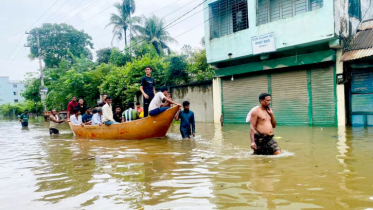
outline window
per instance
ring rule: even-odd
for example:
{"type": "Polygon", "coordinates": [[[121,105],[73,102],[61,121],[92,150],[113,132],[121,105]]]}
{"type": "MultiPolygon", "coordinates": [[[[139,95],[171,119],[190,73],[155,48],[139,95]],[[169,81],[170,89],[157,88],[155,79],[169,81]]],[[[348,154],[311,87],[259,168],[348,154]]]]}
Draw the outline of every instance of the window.
{"type": "Polygon", "coordinates": [[[18,103],[18,99],[14,99],[14,102],[17,103],[18,103]]]}
{"type": "Polygon", "coordinates": [[[17,93],[17,92],[13,92],[13,93],[16,97],[17,93]]]}
{"type": "Polygon", "coordinates": [[[210,21],[209,19],[210,27],[210,39],[216,38],[230,34],[239,31],[243,30],[248,28],[248,19],[247,0],[220,0],[209,5],[210,15],[210,21]]]}
{"type": "Polygon", "coordinates": [[[17,88],[17,84],[13,84],[13,88],[17,88]]]}
{"type": "Polygon", "coordinates": [[[349,15],[352,17],[354,17],[360,20],[361,18],[361,13],[360,0],[349,0],[349,15]]]}
{"type": "Polygon", "coordinates": [[[317,10],[323,6],[323,0],[257,0],[257,21],[258,25],[264,24],[282,19],[288,18],[297,15],[310,11],[317,10]]]}

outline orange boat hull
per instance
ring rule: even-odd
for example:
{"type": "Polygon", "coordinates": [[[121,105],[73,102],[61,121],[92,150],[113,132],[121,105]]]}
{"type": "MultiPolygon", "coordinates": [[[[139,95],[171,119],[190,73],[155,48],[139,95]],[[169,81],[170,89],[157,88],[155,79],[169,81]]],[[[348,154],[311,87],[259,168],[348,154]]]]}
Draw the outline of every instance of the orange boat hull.
{"type": "Polygon", "coordinates": [[[76,137],[80,138],[91,139],[103,139],[134,140],[141,140],[151,138],[160,138],[165,136],[173,120],[173,119],[179,108],[180,107],[173,107],[156,116],[152,116],[134,121],[118,124],[114,124],[109,126],[103,125],[86,125],[83,127],[80,125],[76,125],[69,123],[70,127],[76,137]]]}

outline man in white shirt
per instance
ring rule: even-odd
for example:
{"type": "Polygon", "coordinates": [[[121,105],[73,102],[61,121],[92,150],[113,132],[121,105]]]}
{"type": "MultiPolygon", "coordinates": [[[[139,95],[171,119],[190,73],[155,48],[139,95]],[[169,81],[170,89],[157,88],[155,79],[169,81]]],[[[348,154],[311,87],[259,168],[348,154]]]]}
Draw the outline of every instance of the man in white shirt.
{"type": "Polygon", "coordinates": [[[102,108],[102,120],[103,124],[108,125],[114,124],[118,124],[113,118],[112,103],[112,99],[109,95],[107,98],[106,96],[105,103],[106,103],[102,108]]]}
{"type": "Polygon", "coordinates": [[[171,107],[161,107],[162,105],[162,100],[164,99],[165,101],[178,106],[182,106],[181,105],[176,103],[166,96],[167,94],[168,96],[168,88],[164,86],[161,88],[161,92],[156,93],[149,106],[149,113],[151,116],[155,116],[165,111],[171,107]]]}
{"type": "Polygon", "coordinates": [[[92,124],[93,125],[100,125],[101,127],[102,123],[102,109],[100,106],[98,109],[93,111],[92,124]]]}
{"type": "Polygon", "coordinates": [[[71,115],[70,118],[70,123],[77,125],[82,125],[80,126],[84,127],[84,123],[82,121],[82,116],[80,114],[80,110],[79,108],[75,108],[73,111],[74,115],[71,115]]]}

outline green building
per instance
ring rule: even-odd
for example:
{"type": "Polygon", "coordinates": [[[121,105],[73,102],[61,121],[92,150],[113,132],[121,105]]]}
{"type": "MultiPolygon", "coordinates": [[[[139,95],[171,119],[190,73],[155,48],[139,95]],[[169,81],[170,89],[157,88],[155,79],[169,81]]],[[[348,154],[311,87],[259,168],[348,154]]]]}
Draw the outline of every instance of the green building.
{"type": "Polygon", "coordinates": [[[347,122],[346,105],[346,88],[344,82],[337,79],[337,75],[343,79],[344,73],[344,67],[341,59],[344,41],[355,33],[362,19],[368,19],[373,17],[373,11],[369,7],[369,0],[208,0],[204,2],[205,11],[205,38],[207,58],[208,62],[215,70],[217,76],[213,82],[214,119],[216,123],[220,122],[221,116],[225,123],[244,123],[249,110],[259,104],[258,98],[261,93],[268,92],[272,95],[272,106],[279,124],[288,125],[345,126],[347,122]]]}

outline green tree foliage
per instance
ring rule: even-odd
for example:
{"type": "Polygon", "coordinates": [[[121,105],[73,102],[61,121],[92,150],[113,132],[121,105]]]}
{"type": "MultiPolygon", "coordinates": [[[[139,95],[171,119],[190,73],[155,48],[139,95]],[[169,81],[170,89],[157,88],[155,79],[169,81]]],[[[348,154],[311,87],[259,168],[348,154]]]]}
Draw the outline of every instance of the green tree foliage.
{"type": "Polygon", "coordinates": [[[144,16],[143,16],[142,20],[143,26],[139,25],[135,25],[134,24],[133,29],[137,34],[136,38],[141,42],[145,41],[146,42],[153,45],[157,51],[158,54],[161,55],[163,54],[163,49],[167,49],[170,53],[170,48],[167,44],[173,43],[177,43],[177,41],[169,35],[168,31],[165,28],[165,24],[163,19],[160,19],[154,15],[148,18],[144,16]]]}
{"type": "MultiPolygon", "coordinates": [[[[112,44],[115,38],[119,39],[117,40],[122,40],[124,37],[126,47],[127,45],[127,30],[133,25],[140,22],[140,18],[138,17],[131,17],[131,13],[132,15],[134,13],[136,8],[134,0],[124,0],[120,3],[115,3],[114,6],[116,9],[118,14],[112,13],[111,16],[109,24],[105,27],[112,26],[113,26],[113,35],[112,44]]],[[[131,33],[130,36],[132,37],[131,33]]]]}
{"type": "Polygon", "coordinates": [[[132,101],[138,92],[141,84],[141,79],[144,75],[144,70],[146,66],[150,65],[153,69],[152,75],[155,80],[157,87],[159,87],[165,84],[165,77],[164,72],[168,67],[168,63],[163,61],[165,60],[159,56],[153,57],[148,56],[144,56],[137,59],[135,57],[132,61],[121,67],[113,67],[110,73],[105,78],[101,86],[102,91],[106,92],[114,98],[116,102],[122,104],[126,102],[132,101]]]}
{"type": "Polygon", "coordinates": [[[215,75],[215,71],[211,68],[207,62],[206,55],[206,50],[204,49],[195,49],[191,55],[188,62],[188,74],[190,81],[188,82],[195,82],[211,80],[215,75]]]}
{"type": "Polygon", "coordinates": [[[110,63],[116,66],[124,66],[127,62],[131,61],[131,59],[130,55],[122,53],[119,49],[115,48],[113,48],[110,56],[109,63],[110,63]]]}
{"type": "Polygon", "coordinates": [[[43,106],[39,101],[35,106],[35,102],[33,101],[27,100],[21,103],[11,104],[9,103],[0,105],[0,114],[1,114],[5,116],[12,116],[14,112],[16,114],[20,114],[27,110],[31,113],[35,113],[40,114],[43,109],[43,106]]]}
{"type": "Polygon", "coordinates": [[[86,58],[92,59],[92,55],[89,49],[93,49],[93,43],[91,42],[92,38],[87,34],[82,31],[78,31],[72,26],[64,23],[60,24],[55,24],[45,23],[39,28],[35,28],[30,31],[30,34],[27,39],[27,45],[30,46],[30,53],[29,57],[33,59],[39,56],[37,45],[36,31],[40,34],[40,45],[42,50],[42,54],[46,67],[49,68],[57,67],[63,58],[64,59],[71,63],[73,60],[72,56],[77,56],[79,57],[82,53],[86,58]]]}
{"type": "Polygon", "coordinates": [[[112,51],[112,48],[105,48],[101,49],[97,51],[96,50],[97,59],[97,63],[99,64],[103,63],[108,64],[109,62],[112,51]]]}
{"type": "Polygon", "coordinates": [[[186,84],[188,81],[188,74],[187,69],[188,65],[186,60],[187,56],[185,55],[173,55],[167,59],[170,63],[166,73],[167,83],[169,85],[174,84],[178,85],[182,84],[186,84]]]}
{"type": "Polygon", "coordinates": [[[40,101],[40,89],[41,83],[39,78],[37,77],[35,73],[28,73],[26,74],[25,85],[25,91],[22,92],[21,95],[22,96],[27,100],[34,101],[40,101]]]}

